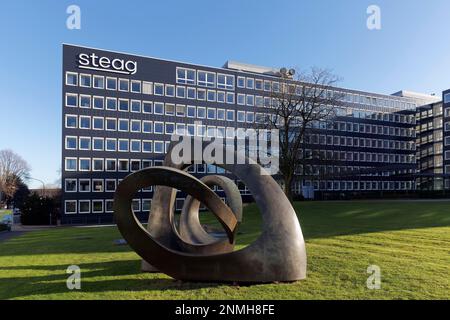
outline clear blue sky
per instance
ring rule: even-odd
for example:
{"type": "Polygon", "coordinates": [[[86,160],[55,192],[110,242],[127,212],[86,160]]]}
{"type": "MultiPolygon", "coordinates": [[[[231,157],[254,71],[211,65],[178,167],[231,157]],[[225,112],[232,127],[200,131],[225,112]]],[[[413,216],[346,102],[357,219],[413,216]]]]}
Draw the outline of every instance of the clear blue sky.
{"type": "Polygon", "coordinates": [[[278,67],[283,66],[306,68],[312,66],[327,67],[343,78],[341,86],[382,93],[390,93],[403,89],[437,94],[450,87],[450,0],[370,0],[315,0],[269,1],[243,0],[115,1],[56,1],[52,0],[28,1],[2,1],[0,8],[1,62],[0,93],[0,149],[11,148],[27,160],[32,168],[32,176],[51,183],[58,179],[61,151],[61,55],[64,42],[221,67],[229,59],[256,64],[278,67]],[[71,4],[79,5],[82,13],[82,30],[66,30],[66,7],[71,4]],[[370,32],[366,26],[366,8],[374,3],[381,8],[382,30],[370,32]]]}

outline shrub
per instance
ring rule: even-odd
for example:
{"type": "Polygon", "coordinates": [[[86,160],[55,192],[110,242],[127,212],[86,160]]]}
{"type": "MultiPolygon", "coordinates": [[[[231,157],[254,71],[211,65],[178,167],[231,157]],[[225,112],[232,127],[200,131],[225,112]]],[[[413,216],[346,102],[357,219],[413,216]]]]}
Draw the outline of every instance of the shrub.
{"type": "Polygon", "coordinates": [[[54,199],[47,197],[41,197],[36,194],[32,194],[25,199],[23,204],[20,209],[21,209],[21,223],[24,225],[45,225],[49,224],[50,214],[53,218],[56,214],[56,204],[54,199]]]}

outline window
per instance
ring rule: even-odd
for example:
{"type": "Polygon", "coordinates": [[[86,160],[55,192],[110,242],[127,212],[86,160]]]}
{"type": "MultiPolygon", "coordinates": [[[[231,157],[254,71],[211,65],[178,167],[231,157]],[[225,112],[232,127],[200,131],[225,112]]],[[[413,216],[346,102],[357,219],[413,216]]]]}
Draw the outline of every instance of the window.
{"type": "Polygon", "coordinates": [[[150,82],[143,82],[142,85],[142,92],[143,94],[147,94],[149,95],[153,94],[153,84],[150,82]]]}
{"type": "Polygon", "coordinates": [[[446,93],[444,96],[444,103],[447,104],[445,103],[450,103],[450,93],[446,93]]]}
{"type": "Polygon", "coordinates": [[[237,121],[240,122],[245,122],[245,111],[238,111],[237,114],[237,121]]]}
{"type": "Polygon", "coordinates": [[[118,164],[118,171],[121,172],[128,172],[129,170],[129,161],[125,159],[119,159],[118,164]]]}
{"type": "Polygon", "coordinates": [[[113,118],[106,118],[106,130],[109,131],[116,131],[117,129],[117,119],[113,118]]]}
{"type": "Polygon", "coordinates": [[[251,123],[255,122],[254,121],[254,113],[252,112],[247,112],[246,115],[246,122],[251,123]]]}
{"type": "Polygon", "coordinates": [[[254,89],[254,79],[252,78],[246,78],[246,85],[247,89],[254,89]]]}
{"type": "Polygon", "coordinates": [[[65,161],[65,170],[68,171],[76,171],[77,169],[77,158],[66,158],[65,161]]]}
{"type": "Polygon", "coordinates": [[[197,85],[200,86],[208,87],[213,88],[215,87],[215,73],[211,72],[203,71],[197,71],[197,85]]]}
{"type": "Polygon", "coordinates": [[[208,108],[207,111],[207,118],[210,119],[215,120],[216,118],[216,109],[214,108],[208,108]]]}
{"type": "Polygon", "coordinates": [[[116,170],[117,163],[115,159],[106,159],[106,165],[105,163],[106,169],[106,171],[111,172],[115,172],[116,170]]]}
{"type": "Polygon", "coordinates": [[[227,121],[234,121],[235,117],[235,111],[233,110],[227,110],[226,115],[227,121]]]}
{"type": "Polygon", "coordinates": [[[164,143],[161,141],[154,141],[154,152],[157,153],[163,153],[164,151],[164,143]]]}
{"type": "Polygon", "coordinates": [[[65,213],[68,214],[76,214],[77,210],[77,201],[75,200],[66,200],[65,203],[65,213]]]}
{"type": "Polygon", "coordinates": [[[450,151],[446,151],[445,154],[445,160],[450,160],[450,151]]]}
{"type": "Polygon", "coordinates": [[[117,140],[113,138],[106,138],[106,151],[116,151],[117,149],[117,140]]]}
{"type": "Polygon", "coordinates": [[[142,143],[142,152],[147,153],[151,153],[152,151],[152,141],[148,140],[143,140],[142,143]]]}
{"type": "Polygon", "coordinates": [[[187,117],[190,118],[195,118],[196,116],[196,107],[194,106],[187,106],[187,117]]]}
{"type": "Polygon", "coordinates": [[[140,133],[141,131],[141,121],[139,120],[131,120],[131,132],[136,132],[140,133]]]}
{"type": "Polygon", "coordinates": [[[188,87],[187,90],[187,98],[190,99],[196,99],[196,89],[191,87],[188,87]]]}
{"type": "Polygon", "coordinates": [[[217,120],[225,120],[225,109],[217,109],[217,120]]]}
{"type": "Polygon", "coordinates": [[[185,125],[186,124],[178,123],[176,125],[176,134],[179,135],[185,135],[185,125]]]}
{"type": "Polygon", "coordinates": [[[256,79],[255,82],[255,89],[258,90],[263,90],[263,81],[260,79],[256,79]]]}
{"type": "Polygon", "coordinates": [[[89,137],[80,137],[79,140],[79,150],[90,150],[91,148],[91,138],[89,137]]]}
{"type": "Polygon", "coordinates": [[[206,100],[206,90],[204,89],[198,89],[197,92],[197,99],[202,101],[206,100]]]}
{"type": "Polygon", "coordinates": [[[155,83],[154,86],[154,94],[159,96],[163,96],[164,94],[164,85],[159,83],[155,83]]]}
{"type": "Polygon", "coordinates": [[[239,76],[237,79],[237,87],[241,88],[245,88],[245,77],[239,76]]]}
{"type": "Polygon", "coordinates": [[[66,93],[66,104],[65,102],[66,107],[77,107],[78,105],[78,95],[69,93],[66,93]]]}
{"type": "Polygon", "coordinates": [[[93,129],[96,130],[104,130],[104,118],[100,117],[93,117],[93,129]]]}
{"type": "Polygon", "coordinates": [[[107,199],[106,201],[105,199],[105,212],[109,213],[113,212],[113,207],[114,201],[112,200],[107,199]]]}
{"type": "Polygon", "coordinates": [[[174,123],[166,123],[165,126],[165,133],[168,134],[173,134],[175,130],[175,126],[174,123]]]}
{"type": "Polygon", "coordinates": [[[90,120],[91,120],[89,116],[80,116],[80,120],[79,125],[80,125],[80,129],[90,129],[91,127],[91,125],[90,120]]]}
{"type": "Polygon", "coordinates": [[[216,92],[213,90],[208,90],[207,95],[207,101],[214,102],[216,101],[216,92]]]}
{"type": "Polygon", "coordinates": [[[104,138],[94,137],[92,140],[92,149],[96,151],[103,151],[104,149],[104,138]]]}
{"type": "Polygon", "coordinates": [[[132,171],[136,171],[140,170],[141,165],[140,160],[131,160],[130,163],[130,170],[132,171]]]}
{"type": "Polygon", "coordinates": [[[164,113],[164,104],[160,102],[155,102],[154,105],[154,114],[161,115],[165,114],[164,113]]]}
{"type": "Polygon", "coordinates": [[[139,212],[140,210],[140,200],[136,199],[133,199],[132,201],[132,205],[131,205],[133,212],[139,212]]]}
{"type": "Polygon", "coordinates": [[[152,102],[144,101],[142,104],[142,112],[147,114],[151,114],[153,111],[153,106],[152,102]]]}
{"type": "Polygon", "coordinates": [[[206,126],[204,125],[197,125],[197,136],[204,137],[206,134],[206,126]]]}
{"type": "Polygon", "coordinates": [[[92,192],[103,192],[104,190],[104,183],[103,179],[93,179],[92,182],[92,192]]]}
{"type": "Polygon", "coordinates": [[[197,118],[201,118],[202,119],[206,118],[206,111],[205,107],[197,107],[197,118]]]}
{"type": "Polygon", "coordinates": [[[109,90],[117,90],[117,79],[115,78],[107,77],[106,80],[106,89],[109,90]]]}
{"type": "Polygon", "coordinates": [[[119,139],[118,142],[118,151],[121,152],[128,152],[129,150],[129,140],[127,139],[119,139]]]}
{"type": "Polygon", "coordinates": [[[186,96],[186,87],[182,86],[177,86],[176,89],[176,97],[179,98],[185,98],[186,96]]]}
{"type": "Polygon", "coordinates": [[[77,179],[65,179],[65,192],[77,192],[77,179]]]}
{"type": "Polygon", "coordinates": [[[131,92],[136,93],[141,93],[141,81],[136,80],[132,80],[131,83],[131,92]]]}
{"type": "Polygon", "coordinates": [[[94,75],[93,78],[93,87],[97,89],[104,89],[104,77],[102,76],[94,75]]]}
{"type": "Polygon", "coordinates": [[[246,104],[249,106],[254,106],[254,96],[252,95],[246,95],[246,104]]]}
{"type": "Polygon", "coordinates": [[[186,115],[186,106],[184,105],[176,105],[176,116],[181,117],[185,117],[186,115]]]}
{"type": "Polygon", "coordinates": [[[127,119],[119,119],[119,127],[118,131],[127,132],[129,131],[129,120],[127,119]]]}
{"type": "Polygon", "coordinates": [[[78,84],[78,73],[66,72],[66,85],[75,86],[79,85],[78,84]]]}
{"type": "Polygon", "coordinates": [[[229,104],[234,104],[235,102],[235,98],[233,97],[235,97],[234,93],[230,92],[227,92],[226,95],[226,103],[229,104]]]}
{"type": "Polygon", "coordinates": [[[230,90],[234,90],[234,79],[235,79],[233,75],[219,74],[217,74],[217,88],[222,89],[230,90]]]}
{"type": "Polygon", "coordinates": [[[139,140],[133,140],[135,139],[131,140],[131,150],[129,151],[134,152],[140,152],[141,150],[141,141],[139,140]]]}
{"type": "Polygon", "coordinates": [[[245,94],[238,94],[237,99],[237,104],[240,105],[245,105],[245,94]]]}
{"type": "Polygon", "coordinates": [[[165,95],[169,97],[174,97],[175,95],[175,86],[173,85],[166,85],[165,89],[166,89],[165,95]]]}
{"type": "Polygon", "coordinates": [[[103,213],[103,200],[92,200],[92,212],[95,213],[103,213]]]}
{"type": "Polygon", "coordinates": [[[81,214],[85,214],[90,213],[90,200],[79,200],[79,213],[81,214]]]}
{"type": "Polygon", "coordinates": [[[177,73],[176,82],[182,84],[191,84],[195,85],[195,70],[191,69],[181,68],[177,68],[177,73]]]}
{"type": "Polygon", "coordinates": [[[171,116],[175,115],[175,105],[173,104],[165,104],[165,114],[171,116]]]}
{"type": "Polygon", "coordinates": [[[162,122],[154,122],[154,133],[157,134],[163,134],[164,132],[164,123],[162,122]]]}
{"type": "Polygon", "coordinates": [[[142,125],[142,132],[145,133],[152,133],[152,123],[151,121],[143,120],[142,125]]]}
{"type": "Polygon", "coordinates": [[[129,90],[129,80],[125,79],[119,79],[119,91],[121,91],[128,92],[129,90]]]}
{"type": "Polygon", "coordinates": [[[114,179],[106,179],[105,182],[105,191],[108,192],[115,192],[116,190],[116,180],[114,179]]]}
{"type": "Polygon", "coordinates": [[[106,110],[116,111],[117,109],[117,100],[116,98],[112,98],[108,97],[107,99],[106,97],[106,110]]]}
{"type": "Polygon", "coordinates": [[[80,74],[80,87],[91,87],[91,75],[87,74],[80,74]]]}
{"type": "Polygon", "coordinates": [[[151,207],[151,199],[142,199],[142,211],[145,212],[149,212],[151,207]]]}
{"type": "Polygon", "coordinates": [[[225,103],[225,92],[221,91],[218,91],[217,94],[217,102],[221,103],[225,103]]]}
{"type": "Polygon", "coordinates": [[[93,171],[104,171],[104,159],[94,158],[92,162],[92,165],[93,171]]]}
{"type": "Polygon", "coordinates": [[[79,161],[79,171],[90,171],[91,169],[91,162],[89,158],[80,158],[79,161]]]}
{"type": "Polygon", "coordinates": [[[137,100],[132,100],[131,103],[131,112],[136,113],[140,113],[141,111],[141,101],[137,100]]]}
{"type": "Polygon", "coordinates": [[[70,150],[76,150],[77,148],[77,137],[71,136],[66,136],[65,149],[70,150]]]}
{"type": "Polygon", "coordinates": [[[119,99],[119,111],[126,112],[130,111],[129,110],[129,100],[125,99],[119,99]]]}
{"type": "Polygon", "coordinates": [[[77,128],[78,126],[78,119],[76,115],[67,115],[66,114],[65,119],[66,128],[77,128]]]}
{"type": "Polygon", "coordinates": [[[91,96],[87,95],[80,95],[80,108],[91,108],[91,96]]]}

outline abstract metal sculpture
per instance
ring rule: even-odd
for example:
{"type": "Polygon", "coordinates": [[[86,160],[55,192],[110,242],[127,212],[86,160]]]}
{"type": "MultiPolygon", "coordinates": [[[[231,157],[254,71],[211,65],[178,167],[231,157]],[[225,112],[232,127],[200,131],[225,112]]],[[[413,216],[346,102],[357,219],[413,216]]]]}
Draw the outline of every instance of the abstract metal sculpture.
{"type": "MultiPolygon", "coordinates": [[[[114,202],[114,214],[119,230],[132,248],[144,259],[143,266],[144,271],[160,271],[176,279],[189,281],[262,283],[269,282],[296,281],[306,277],[306,255],[304,239],[295,211],[277,183],[270,175],[261,175],[262,169],[253,159],[245,158],[246,164],[214,164],[229,171],[246,184],[253,196],[262,216],[262,233],[251,245],[233,252],[237,228],[242,218],[242,202],[238,188],[231,180],[225,177],[213,175],[198,179],[184,171],[194,162],[194,158],[188,163],[174,164],[172,154],[175,144],[171,145],[162,167],[147,168],[129,175],[118,185],[114,202]],[[131,205],[133,197],[137,191],[150,185],[157,186],[153,197],[147,230],[142,226],[133,213],[131,205]],[[201,226],[198,215],[200,202],[204,204],[216,217],[225,230],[226,238],[217,238],[207,233],[201,226]],[[182,210],[178,230],[175,224],[174,213],[174,206],[177,189],[188,194],[182,210]],[[215,185],[221,187],[225,192],[229,206],[224,203],[210,187],[215,185]]],[[[239,154],[224,147],[224,152],[232,152],[236,160],[239,154]]],[[[204,150],[210,143],[201,141],[204,150]]]]}

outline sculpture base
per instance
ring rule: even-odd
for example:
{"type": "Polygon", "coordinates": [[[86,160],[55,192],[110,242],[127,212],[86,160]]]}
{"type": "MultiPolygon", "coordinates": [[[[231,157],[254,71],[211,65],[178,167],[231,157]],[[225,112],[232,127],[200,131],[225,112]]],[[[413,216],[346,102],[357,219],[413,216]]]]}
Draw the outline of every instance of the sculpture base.
{"type": "Polygon", "coordinates": [[[141,266],[141,270],[142,272],[155,273],[159,273],[160,271],[156,268],[144,260],[142,260],[141,266]]]}

